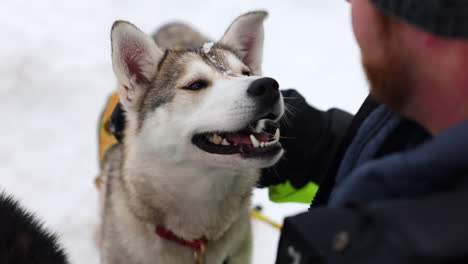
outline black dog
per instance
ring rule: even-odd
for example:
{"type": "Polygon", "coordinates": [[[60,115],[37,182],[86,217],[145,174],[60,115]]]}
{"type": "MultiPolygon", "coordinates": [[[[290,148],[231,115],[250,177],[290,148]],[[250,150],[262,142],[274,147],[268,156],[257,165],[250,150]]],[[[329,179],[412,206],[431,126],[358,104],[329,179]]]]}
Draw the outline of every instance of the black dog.
{"type": "Polygon", "coordinates": [[[55,235],[44,229],[41,223],[30,213],[21,208],[18,202],[10,196],[0,193],[0,263],[5,264],[65,264],[69,263],[66,255],[64,251],[58,244],[56,235],[55,235]]]}

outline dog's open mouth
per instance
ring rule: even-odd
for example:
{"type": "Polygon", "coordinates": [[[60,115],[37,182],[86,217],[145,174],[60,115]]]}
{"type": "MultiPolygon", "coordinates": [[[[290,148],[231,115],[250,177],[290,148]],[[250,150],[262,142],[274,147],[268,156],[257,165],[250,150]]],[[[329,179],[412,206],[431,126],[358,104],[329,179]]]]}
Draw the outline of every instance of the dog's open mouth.
{"type": "Polygon", "coordinates": [[[225,155],[235,154],[239,154],[243,157],[253,157],[269,155],[273,155],[281,151],[282,147],[279,142],[280,136],[280,130],[277,128],[271,132],[257,131],[258,124],[262,120],[258,120],[240,131],[232,132],[228,132],[204,133],[195,135],[192,140],[193,144],[199,148],[209,153],[225,155]]]}

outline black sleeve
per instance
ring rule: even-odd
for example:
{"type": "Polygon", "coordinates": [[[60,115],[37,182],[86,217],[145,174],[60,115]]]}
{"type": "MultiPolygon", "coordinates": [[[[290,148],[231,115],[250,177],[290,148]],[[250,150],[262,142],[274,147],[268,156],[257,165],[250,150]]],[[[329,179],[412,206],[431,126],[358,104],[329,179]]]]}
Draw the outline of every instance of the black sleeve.
{"type": "Polygon", "coordinates": [[[389,201],[360,207],[356,206],[345,208],[318,208],[297,216],[287,218],[283,228],[277,255],[277,264],[293,263],[298,264],[326,263],[333,264],[347,263],[374,264],[397,263],[401,264],[420,263],[468,263],[468,212],[465,205],[468,200],[468,190],[466,186],[457,190],[409,200],[403,200],[389,201]],[[301,258],[297,263],[292,260],[301,258]]]}
{"type": "Polygon", "coordinates": [[[321,181],[332,161],[337,148],[353,117],[352,115],[344,111],[337,109],[333,109],[326,111],[321,111],[309,105],[303,96],[299,94],[296,90],[291,89],[289,90],[282,90],[282,92],[287,110],[284,119],[280,122],[281,136],[281,143],[285,150],[285,155],[274,167],[263,170],[259,186],[262,187],[273,185],[289,180],[295,188],[300,188],[311,181],[318,183],[321,181]]]}
{"type": "Polygon", "coordinates": [[[338,171],[339,167],[349,145],[351,144],[361,125],[366,119],[379,105],[370,95],[365,100],[360,108],[356,114],[353,118],[345,134],[342,136],[337,144],[332,156],[330,157],[329,164],[324,176],[321,176],[320,187],[314,199],[312,206],[322,206],[328,204],[329,197],[335,184],[336,175],[338,171]]]}

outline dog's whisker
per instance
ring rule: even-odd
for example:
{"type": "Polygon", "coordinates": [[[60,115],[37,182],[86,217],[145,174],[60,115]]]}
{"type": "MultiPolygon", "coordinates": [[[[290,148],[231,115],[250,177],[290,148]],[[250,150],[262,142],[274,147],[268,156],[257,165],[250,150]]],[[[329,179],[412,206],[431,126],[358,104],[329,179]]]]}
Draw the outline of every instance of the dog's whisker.
{"type": "Polygon", "coordinates": [[[292,126],[290,125],[292,124],[287,114],[285,113],[280,121],[280,124],[283,123],[288,126],[292,126]]]}
{"type": "Polygon", "coordinates": [[[283,96],[284,99],[293,100],[297,100],[302,98],[299,97],[289,97],[283,96]]]}
{"type": "Polygon", "coordinates": [[[287,110],[294,114],[295,113],[299,112],[300,110],[298,108],[291,104],[286,104],[287,108],[287,110]]]}
{"type": "Polygon", "coordinates": [[[284,136],[280,136],[280,139],[296,139],[296,137],[290,137],[284,136]]]}

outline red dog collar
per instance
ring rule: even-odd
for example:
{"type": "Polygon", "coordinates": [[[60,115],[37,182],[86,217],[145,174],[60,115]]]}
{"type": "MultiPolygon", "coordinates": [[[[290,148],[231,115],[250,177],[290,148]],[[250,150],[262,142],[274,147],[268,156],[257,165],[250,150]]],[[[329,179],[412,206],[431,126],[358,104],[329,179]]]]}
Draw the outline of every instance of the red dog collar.
{"type": "Polygon", "coordinates": [[[156,228],[156,234],[163,238],[173,241],[181,245],[197,250],[202,250],[202,248],[207,242],[208,241],[204,238],[190,241],[188,241],[178,236],[172,232],[166,229],[160,225],[159,224],[156,228]]]}

